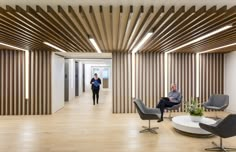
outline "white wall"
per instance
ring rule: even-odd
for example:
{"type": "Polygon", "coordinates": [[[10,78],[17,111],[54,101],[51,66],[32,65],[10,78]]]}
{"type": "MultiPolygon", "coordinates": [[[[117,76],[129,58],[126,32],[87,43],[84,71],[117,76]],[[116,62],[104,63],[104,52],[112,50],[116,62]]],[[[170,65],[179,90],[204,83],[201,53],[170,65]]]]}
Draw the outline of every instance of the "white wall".
{"type": "Polygon", "coordinates": [[[64,73],[64,58],[54,54],[53,52],[52,59],[52,113],[53,113],[59,110],[64,107],[64,73]]]}
{"type": "Polygon", "coordinates": [[[74,59],[68,59],[69,67],[69,100],[71,100],[75,98],[75,63],[74,59]]]}
{"type": "Polygon", "coordinates": [[[83,92],[83,67],[81,66],[83,66],[82,62],[79,62],[79,97],[83,92]]]}
{"type": "Polygon", "coordinates": [[[236,78],[236,51],[235,51],[233,52],[232,52],[225,54],[225,64],[224,81],[224,93],[229,95],[229,106],[226,110],[233,113],[236,113],[236,95],[235,91],[236,81],[235,76],[236,78]]]}

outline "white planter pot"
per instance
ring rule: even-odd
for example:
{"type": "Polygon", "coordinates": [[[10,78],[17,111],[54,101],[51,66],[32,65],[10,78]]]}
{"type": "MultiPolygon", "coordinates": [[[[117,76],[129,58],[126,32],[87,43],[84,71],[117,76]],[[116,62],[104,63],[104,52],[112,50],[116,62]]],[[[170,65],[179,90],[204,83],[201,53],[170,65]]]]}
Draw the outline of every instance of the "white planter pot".
{"type": "Polygon", "coordinates": [[[203,117],[204,116],[194,116],[190,115],[190,119],[194,122],[201,122],[201,121],[203,117]]]}

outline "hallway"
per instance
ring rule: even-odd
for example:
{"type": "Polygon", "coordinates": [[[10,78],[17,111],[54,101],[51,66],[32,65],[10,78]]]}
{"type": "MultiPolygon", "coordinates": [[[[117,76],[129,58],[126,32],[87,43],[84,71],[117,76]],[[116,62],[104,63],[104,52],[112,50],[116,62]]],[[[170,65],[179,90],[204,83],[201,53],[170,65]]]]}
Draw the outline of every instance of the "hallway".
{"type": "MultiPolygon", "coordinates": [[[[91,152],[114,152],[145,152],[143,151],[151,152],[156,151],[165,152],[174,150],[179,152],[183,152],[183,146],[188,151],[197,152],[204,151],[203,147],[207,147],[212,146],[210,142],[213,140],[218,141],[217,137],[203,139],[184,136],[176,132],[171,126],[171,121],[167,120],[160,124],[157,124],[156,121],[152,121],[152,126],[159,126],[158,135],[149,134],[149,133],[140,134],[139,131],[142,125],[147,125],[148,122],[140,120],[138,114],[112,114],[111,109],[111,92],[107,91],[102,91],[99,105],[92,106],[91,92],[85,93],[66,104],[64,108],[52,115],[46,116],[4,116],[0,117],[0,151],[3,152],[91,152]]],[[[234,146],[235,144],[236,138],[230,138],[225,140],[225,144],[228,146],[234,146]]]]}

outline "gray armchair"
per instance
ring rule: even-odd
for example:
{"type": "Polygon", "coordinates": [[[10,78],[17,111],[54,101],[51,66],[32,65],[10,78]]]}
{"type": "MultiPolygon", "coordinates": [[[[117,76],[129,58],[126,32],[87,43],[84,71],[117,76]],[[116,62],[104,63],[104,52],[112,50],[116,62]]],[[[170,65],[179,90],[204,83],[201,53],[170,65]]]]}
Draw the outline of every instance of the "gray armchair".
{"type": "Polygon", "coordinates": [[[228,150],[236,150],[236,148],[228,148],[224,147],[222,142],[222,138],[227,138],[231,137],[236,136],[236,114],[230,114],[225,118],[217,121],[215,124],[209,125],[203,123],[199,123],[199,126],[203,129],[211,133],[220,137],[220,144],[218,147],[217,144],[215,142],[211,142],[217,147],[209,148],[205,149],[205,150],[214,151],[224,151],[226,152],[228,150]]]}
{"type": "Polygon", "coordinates": [[[173,110],[178,110],[182,105],[182,97],[181,95],[180,103],[175,105],[171,107],[169,107],[165,108],[169,111],[169,115],[168,117],[171,121],[172,117],[171,114],[173,110]]]}
{"type": "Polygon", "coordinates": [[[140,133],[147,132],[149,132],[157,134],[156,129],[158,129],[158,127],[155,127],[151,128],[150,121],[151,120],[156,120],[160,119],[160,110],[155,108],[147,108],[144,104],[140,99],[135,99],[134,102],[135,105],[141,119],[144,120],[149,120],[149,126],[147,127],[143,126],[144,130],[140,131],[140,133]]]}
{"type": "MultiPolygon", "coordinates": [[[[229,103],[229,97],[230,96],[226,95],[217,94],[215,95],[210,96],[209,100],[205,103],[202,105],[206,108],[204,109],[208,109],[218,111],[222,111],[228,107],[229,103]]],[[[216,114],[216,118],[218,118],[217,116],[217,112],[216,114]]]]}

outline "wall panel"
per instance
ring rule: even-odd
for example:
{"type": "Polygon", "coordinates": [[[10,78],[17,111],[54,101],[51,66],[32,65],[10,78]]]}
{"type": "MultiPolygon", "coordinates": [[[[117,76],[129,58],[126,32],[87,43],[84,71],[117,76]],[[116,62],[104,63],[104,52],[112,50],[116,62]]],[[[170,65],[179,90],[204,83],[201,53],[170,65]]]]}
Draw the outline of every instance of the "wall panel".
{"type": "Polygon", "coordinates": [[[196,97],[196,54],[190,53],[170,53],[172,54],[168,54],[168,61],[169,65],[168,72],[168,82],[167,86],[169,91],[171,83],[176,83],[179,91],[181,92],[182,96],[183,96],[182,101],[184,103],[180,109],[180,111],[186,111],[186,108],[189,103],[191,100],[191,99],[196,97]]]}
{"type": "Polygon", "coordinates": [[[131,69],[132,71],[131,63],[132,58],[131,54],[123,53],[113,53],[112,56],[112,63],[113,75],[112,73],[113,79],[112,77],[113,85],[113,103],[112,105],[113,109],[113,113],[130,113],[134,112],[134,106],[132,102],[132,94],[131,96],[132,90],[132,83],[131,81],[132,75],[131,69]]]}
{"type": "Polygon", "coordinates": [[[199,99],[201,103],[202,105],[202,103],[207,101],[210,95],[215,94],[223,94],[224,92],[224,54],[220,53],[215,53],[213,54],[200,54],[199,58],[200,58],[200,73],[199,95],[199,99]]]}
{"type": "Polygon", "coordinates": [[[24,108],[21,108],[25,106],[24,84],[24,69],[25,55],[24,57],[25,52],[12,50],[0,50],[0,115],[20,115],[24,114],[24,108]]]}
{"type": "MultiPolygon", "coordinates": [[[[132,61],[132,55],[125,53],[113,53],[113,113],[126,113],[135,112],[135,108],[132,101],[132,64],[134,64],[135,72],[134,71],[135,83],[135,97],[143,100],[145,104],[149,107],[155,107],[160,98],[165,95],[165,88],[170,91],[170,84],[176,82],[183,96],[183,104],[179,111],[185,112],[187,106],[191,100],[191,98],[196,98],[197,81],[196,78],[197,73],[196,72],[196,54],[192,53],[172,53],[168,54],[167,59],[168,68],[167,69],[167,86],[165,86],[165,61],[164,53],[137,53],[133,59],[135,61],[132,61]]],[[[211,94],[215,94],[224,93],[223,86],[224,86],[223,82],[224,78],[223,79],[224,67],[223,54],[201,54],[199,57],[199,96],[199,103],[201,104],[207,100],[211,94]]]]}
{"type": "Polygon", "coordinates": [[[36,51],[30,51],[29,56],[29,74],[30,72],[29,79],[29,98],[27,101],[27,106],[26,104],[27,113],[25,114],[36,115],[42,115],[51,114],[51,59],[52,55],[50,51],[46,51],[38,50],[36,51]]]}
{"type": "Polygon", "coordinates": [[[11,50],[0,50],[0,115],[40,115],[51,114],[51,51],[30,51],[29,54],[29,99],[25,99],[25,88],[26,90],[25,81],[26,81],[25,74],[25,52],[21,51],[11,50]]]}

